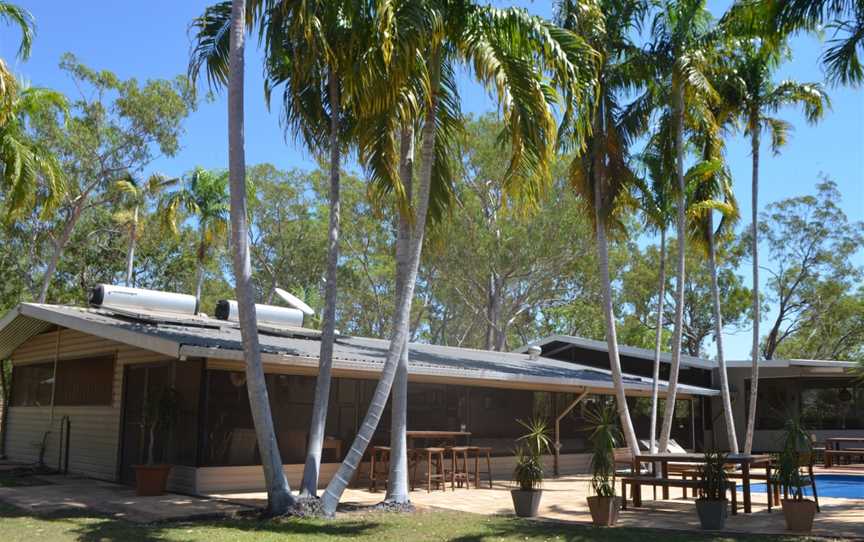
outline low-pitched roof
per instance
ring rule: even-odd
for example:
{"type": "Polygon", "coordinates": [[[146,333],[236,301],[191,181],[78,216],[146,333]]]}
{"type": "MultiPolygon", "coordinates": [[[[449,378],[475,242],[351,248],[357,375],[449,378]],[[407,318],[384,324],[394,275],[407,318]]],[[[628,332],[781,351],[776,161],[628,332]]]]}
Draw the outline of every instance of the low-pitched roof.
{"type": "MultiPolygon", "coordinates": [[[[21,304],[0,320],[0,359],[7,356],[27,339],[56,325],[127,344],[180,359],[195,357],[240,361],[243,357],[240,333],[236,324],[202,317],[180,316],[140,312],[124,313],[102,309],[40,304],[21,304]]],[[[409,373],[413,378],[494,387],[563,391],[590,390],[596,393],[611,393],[613,389],[610,371],[541,357],[533,361],[525,354],[487,351],[464,348],[412,343],[409,350],[409,373]]],[[[262,329],[259,334],[263,361],[315,372],[320,354],[320,334],[313,330],[294,328],[262,329]]],[[[334,372],[374,378],[383,369],[390,341],[368,338],[339,336],[334,346],[333,361],[334,372]]],[[[638,376],[624,375],[625,388],[635,394],[647,393],[651,387],[650,379],[638,376]]],[[[680,394],[711,396],[719,394],[718,390],[679,384],[680,394]]]]}

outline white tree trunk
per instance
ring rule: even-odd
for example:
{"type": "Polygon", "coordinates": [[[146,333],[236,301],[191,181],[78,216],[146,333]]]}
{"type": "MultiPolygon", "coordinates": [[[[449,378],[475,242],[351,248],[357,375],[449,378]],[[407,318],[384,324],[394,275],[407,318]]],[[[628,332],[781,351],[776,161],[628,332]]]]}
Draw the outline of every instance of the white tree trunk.
{"type": "Polygon", "coordinates": [[[424,122],[422,136],[420,181],[417,193],[417,203],[408,259],[408,263],[403,280],[404,291],[400,305],[394,316],[393,325],[387,357],[383,369],[368,410],[348,454],[328,486],[322,498],[323,511],[328,514],[334,514],[342,494],[353,476],[373,435],[386,404],[408,333],[411,306],[424,237],[434,157],[436,130],[437,92],[439,87],[440,57],[436,53],[429,60],[429,67],[432,81],[430,85],[432,94],[424,122]]]}
{"type": "Polygon", "coordinates": [[[664,315],[665,286],[666,244],[666,227],[660,229],[660,241],[659,252],[660,252],[657,315],[657,327],[655,335],[655,341],[651,404],[650,431],[650,442],[649,449],[651,453],[656,453],[656,431],[658,407],[660,358],[661,356],[664,315]]]}
{"type": "MultiPolygon", "coordinates": [[[[391,394],[391,420],[390,467],[385,501],[389,503],[404,504],[410,503],[408,476],[407,441],[407,414],[409,341],[407,334],[398,364],[391,394]]],[[[403,302],[404,284],[400,278],[406,275],[407,259],[411,234],[410,225],[410,217],[400,210],[398,226],[396,253],[397,270],[396,285],[397,306],[403,302]]],[[[400,145],[400,179],[403,185],[408,202],[413,202],[413,179],[414,135],[413,128],[409,124],[402,129],[400,145]]]]}
{"type": "Polygon", "coordinates": [[[284,514],[294,502],[284,471],[276,437],[262,362],[258,338],[248,239],[245,168],[243,92],[244,79],[245,0],[232,0],[228,96],[229,163],[231,232],[233,246],[233,261],[240,327],[246,366],[247,389],[268,496],[267,513],[272,514],[284,514]]]}
{"type": "Polygon", "coordinates": [[[38,299],[38,303],[45,303],[49,289],[61,257],[63,252],[69,241],[80,217],[86,201],[86,195],[82,195],[74,205],[60,235],[55,241],[51,258],[47,266],[44,274],[38,299]]]}
{"type": "Polygon", "coordinates": [[[708,210],[707,227],[709,255],[709,270],[711,277],[711,287],[715,325],[715,341],[717,349],[718,371],[720,376],[721,392],[729,449],[733,453],[739,453],[737,438],[731,402],[725,356],[724,352],[722,331],[723,327],[720,297],[717,274],[716,255],[716,246],[713,228],[713,220],[712,211],[708,210]]]}
{"type": "Polygon", "coordinates": [[[601,208],[599,189],[595,189],[595,213],[597,222],[596,231],[598,255],[602,287],[607,344],[618,413],[626,443],[632,454],[636,455],[639,451],[638,441],[633,426],[626,399],[619,356],[609,268],[608,246],[605,217],[601,208]]]}
{"type": "Polygon", "coordinates": [[[129,245],[127,250],[126,263],[126,269],[125,284],[128,288],[133,286],[132,280],[134,268],[134,263],[137,240],[137,232],[139,208],[138,208],[137,204],[133,212],[133,220],[130,229],[129,245]]]}
{"type": "Polygon", "coordinates": [[[341,161],[339,139],[339,122],[341,114],[339,83],[331,68],[328,75],[328,83],[331,107],[330,132],[329,138],[330,152],[330,208],[324,313],[319,365],[308,444],[308,448],[301,487],[301,496],[317,496],[322,449],[325,433],[331,383],[333,346],[335,337],[337,294],[337,280],[341,207],[340,198],[340,175],[341,161]]]}
{"type": "Polygon", "coordinates": [[[751,379],[748,416],[744,452],[748,454],[752,452],[758,394],[759,371],[760,313],[759,284],[758,233],[758,197],[759,175],[760,134],[758,122],[752,123],[753,127],[751,134],[752,178],[752,196],[751,213],[752,227],[751,231],[752,241],[751,245],[753,264],[752,268],[753,272],[753,321],[751,379]]]}
{"type": "Polygon", "coordinates": [[[677,84],[673,83],[673,112],[675,124],[676,173],[678,188],[677,230],[678,252],[674,327],[672,347],[672,358],[662,426],[659,443],[659,452],[666,452],[673,422],[682,348],[686,249],[686,240],[687,230],[685,209],[686,205],[684,171],[684,151],[683,144],[684,104],[683,87],[679,80],[677,84]]]}

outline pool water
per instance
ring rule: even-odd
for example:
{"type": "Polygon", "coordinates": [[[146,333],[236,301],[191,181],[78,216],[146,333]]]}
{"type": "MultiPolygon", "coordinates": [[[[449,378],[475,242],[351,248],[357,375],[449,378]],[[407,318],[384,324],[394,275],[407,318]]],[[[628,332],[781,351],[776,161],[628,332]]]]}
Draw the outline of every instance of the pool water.
{"type": "MultiPolygon", "coordinates": [[[[864,476],[831,474],[818,474],[816,477],[816,483],[817,491],[820,497],[828,497],[854,499],[864,499],[864,476]]],[[[763,483],[759,484],[751,484],[751,491],[765,493],[766,491],[766,484],[763,483]]],[[[805,495],[812,496],[812,490],[808,485],[804,490],[805,495]]]]}

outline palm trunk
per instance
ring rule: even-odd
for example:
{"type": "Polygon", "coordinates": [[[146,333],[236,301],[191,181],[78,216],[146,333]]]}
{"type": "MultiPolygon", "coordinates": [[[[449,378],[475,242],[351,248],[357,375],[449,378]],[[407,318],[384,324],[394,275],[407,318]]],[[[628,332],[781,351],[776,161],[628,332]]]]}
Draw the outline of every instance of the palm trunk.
{"type": "Polygon", "coordinates": [[[758,121],[751,124],[752,184],[752,194],[751,215],[752,225],[751,234],[752,238],[751,245],[753,264],[753,323],[751,379],[747,428],[745,440],[744,452],[748,454],[752,452],[752,446],[755,428],[755,422],[758,393],[759,369],[759,333],[760,315],[759,282],[758,237],[758,202],[759,168],[760,134],[758,121]]]}
{"type": "Polygon", "coordinates": [[[136,245],[137,241],[137,234],[138,216],[139,210],[137,204],[134,211],[132,224],[130,230],[129,247],[128,245],[126,260],[126,268],[125,285],[129,287],[133,286],[132,281],[136,245]]]}
{"type": "Polygon", "coordinates": [[[715,236],[713,229],[713,212],[709,210],[706,220],[707,224],[709,259],[709,270],[711,277],[711,288],[715,325],[715,342],[717,347],[718,371],[720,376],[721,392],[729,448],[732,453],[739,453],[738,445],[730,394],[723,343],[722,331],[723,327],[720,297],[717,275],[715,236]]]}
{"type": "Polygon", "coordinates": [[[329,142],[330,148],[330,210],[328,240],[328,255],[326,275],[324,316],[320,351],[319,372],[316,381],[316,386],[306,459],[301,487],[301,496],[317,496],[322,449],[325,433],[331,383],[333,346],[335,338],[340,221],[340,176],[341,160],[339,140],[339,122],[341,114],[339,86],[339,82],[331,67],[328,78],[329,95],[331,110],[329,142]]]}
{"type": "Polygon", "coordinates": [[[595,204],[597,247],[603,293],[604,312],[606,327],[606,337],[613,383],[615,390],[617,409],[623,433],[628,447],[634,456],[640,451],[626,400],[618,349],[614,310],[612,300],[609,266],[608,245],[606,230],[606,220],[602,208],[599,188],[595,188],[595,204]]]}
{"type": "MultiPolygon", "coordinates": [[[[385,502],[407,505],[410,501],[408,481],[407,438],[407,386],[409,349],[407,334],[393,382],[391,397],[391,438],[390,469],[385,502]]],[[[404,285],[401,279],[405,275],[411,233],[410,226],[410,217],[400,211],[396,251],[397,272],[396,283],[397,304],[403,303],[404,285]]],[[[404,188],[409,206],[412,201],[414,138],[413,127],[409,124],[402,131],[400,145],[400,178],[404,188]]]]}
{"type": "Polygon", "coordinates": [[[147,458],[147,465],[155,465],[154,456],[155,438],[157,425],[156,423],[151,423],[149,433],[149,438],[147,458]]]}
{"type": "Polygon", "coordinates": [[[245,0],[232,0],[229,68],[228,103],[230,206],[233,261],[240,327],[246,367],[247,388],[268,497],[267,513],[272,514],[284,514],[294,502],[284,471],[275,433],[260,351],[251,274],[251,266],[248,242],[247,207],[245,177],[244,122],[243,100],[244,72],[245,0]]]}
{"type": "Polygon", "coordinates": [[[204,261],[200,258],[197,265],[196,280],[196,288],[195,293],[197,310],[200,310],[201,300],[202,296],[204,279],[205,275],[205,270],[204,261]]]}
{"type": "Polygon", "coordinates": [[[684,104],[683,87],[680,81],[673,83],[673,112],[675,123],[676,172],[678,189],[677,232],[678,255],[676,287],[676,304],[672,350],[672,357],[664,414],[659,443],[659,452],[666,452],[671,433],[674,414],[681,355],[683,335],[683,325],[686,243],[686,221],[685,208],[686,204],[684,172],[684,153],[683,144],[684,104]]]}
{"type": "Polygon", "coordinates": [[[49,289],[61,257],[63,252],[69,241],[80,217],[86,200],[86,197],[81,197],[74,205],[60,235],[54,243],[54,249],[50,260],[44,274],[38,299],[38,303],[45,303],[49,289]]]}
{"type": "Polygon", "coordinates": [[[656,452],[656,432],[658,405],[660,360],[662,343],[663,327],[663,318],[665,291],[666,241],[666,227],[660,228],[660,245],[659,249],[660,253],[657,313],[657,327],[655,337],[654,359],[651,404],[650,433],[650,442],[649,449],[651,453],[656,452]]]}
{"type": "Polygon", "coordinates": [[[342,494],[353,476],[374,433],[384,409],[408,335],[409,318],[424,236],[435,150],[437,97],[440,81],[441,57],[436,51],[429,60],[431,97],[424,123],[422,137],[420,183],[417,193],[417,204],[414,227],[403,282],[403,295],[393,320],[393,330],[386,360],[369,408],[347,456],[329,484],[322,498],[323,511],[328,514],[334,513],[342,494]]]}

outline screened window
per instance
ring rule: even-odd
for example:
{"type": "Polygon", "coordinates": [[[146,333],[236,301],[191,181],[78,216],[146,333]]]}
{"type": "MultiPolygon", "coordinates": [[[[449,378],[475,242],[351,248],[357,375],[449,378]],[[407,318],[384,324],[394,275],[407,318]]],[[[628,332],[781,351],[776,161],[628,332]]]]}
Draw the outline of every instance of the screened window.
{"type": "Polygon", "coordinates": [[[39,364],[14,366],[12,380],[12,406],[50,406],[53,381],[53,363],[41,363],[39,364]]]}
{"type": "Polygon", "coordinates": [[[109,406],[112,402],[112,391],[114,375],[114,361],[113,356],[103,356],[96,358],[87,358],[59,361],[57,365],[57,386],[54,403],[59,406],[109,406]]]}
{"type": "Polygon", "coordinates": [[[759,382],[756,428],[762,430],[781,429],[785,421],[792,415],[800,414],[803,425],[808,429],[820,430],[864,429],[864,387],[853,379],[766,379],[759,382]]]}

